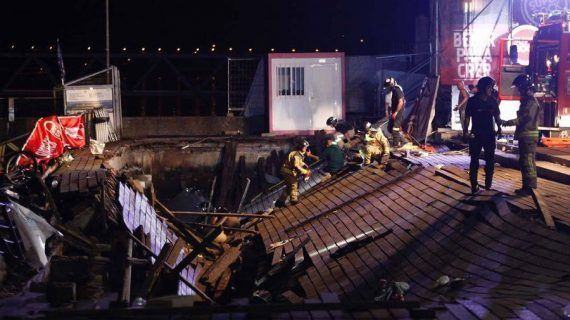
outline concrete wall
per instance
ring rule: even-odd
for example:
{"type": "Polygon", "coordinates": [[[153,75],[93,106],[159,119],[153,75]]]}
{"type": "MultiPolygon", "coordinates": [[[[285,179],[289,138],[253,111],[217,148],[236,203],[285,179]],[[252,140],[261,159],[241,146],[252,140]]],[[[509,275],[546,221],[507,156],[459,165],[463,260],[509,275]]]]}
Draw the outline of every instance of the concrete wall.
{"type": "MultiPolygon", "coordinates": [[[[220,135],[224,132],[233,131],[241,131],[242,133],[255,134],[261,133],[264,128],[263,123],[255,122],[248,125],[244,117],[123,117],[123,134],[124,138],[137,138],[152,137],[175,136],[195,136],[220,135]]],[[[17,118],[14,126],[11,130],[10,136],[13,136],[30,132],[33,128],[38,118],[17,118]]],[[[7,118],[0,118],[0,138],[4,138],[8,136],[7,131],[7,118]]]]}

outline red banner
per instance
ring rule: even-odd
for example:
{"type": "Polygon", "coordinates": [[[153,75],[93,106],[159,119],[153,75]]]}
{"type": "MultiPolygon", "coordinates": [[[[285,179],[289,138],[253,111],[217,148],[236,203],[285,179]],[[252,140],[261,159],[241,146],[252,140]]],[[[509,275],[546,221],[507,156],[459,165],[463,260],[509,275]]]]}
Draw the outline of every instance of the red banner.
{"type": "MultiPolygon", "coordinates": [[[[58,157],[63,153],[65,147],[78,148],[85,146],[85,134],[82,116],[60,117],[52,116],[42,118],[37,121],[33,131],[28,138],[22,150],[27,151],[34,154],[36,159],[39,164],[44,164],[51,159],[58,157]]],[[[29,165],[32,160],[22,157],[18,158],[18,165],[29,165]]]]}
{"type": "Polygon", "coordinates": [[[81,148],[85,146],[85,133],[83,120],[83,116],[67,116],[59,117],[59,121],[62,126],[64,130],[64,134],[66,142],[65,146],[72,148],[81,148]]]}

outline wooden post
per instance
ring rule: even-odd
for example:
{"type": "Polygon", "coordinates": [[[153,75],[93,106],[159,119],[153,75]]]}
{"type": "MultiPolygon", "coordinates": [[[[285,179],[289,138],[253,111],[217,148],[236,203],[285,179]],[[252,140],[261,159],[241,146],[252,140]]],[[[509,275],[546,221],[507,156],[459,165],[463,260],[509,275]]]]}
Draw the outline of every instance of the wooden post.
{"type": "Polygon", "coordinates": [[[123,279],[123,285],[121,293],[121,300],[128,304],[130,303],[131,289],[132,262],[131,262],[133,250],[133,240],[129,238],[127,241],[127,250],[126,254],[127,260],[124,274],[123,279]]]}

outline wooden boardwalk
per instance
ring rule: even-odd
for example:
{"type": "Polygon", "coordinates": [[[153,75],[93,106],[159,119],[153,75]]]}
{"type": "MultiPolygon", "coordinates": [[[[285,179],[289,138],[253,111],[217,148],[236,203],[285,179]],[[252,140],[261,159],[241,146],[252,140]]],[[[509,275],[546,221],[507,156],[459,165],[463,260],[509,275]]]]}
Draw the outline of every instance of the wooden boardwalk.
{"type": "Polygon", "coordinates": [[[61,193],[71,193],[75,192],[84,193],[89,192],[98,187],[104,184],[106,176],[106,169],[102,168],[102,164],[103,160],[92,155],[88,147],[72,151],[72,154],[74,158],[71,162],[63,165],[51,175],[58,181],[58,191],[61,193]]]}
{"type": "MultiPolygon", "coordinates": [[[[317,298],[324,292],[336,293],[346,300],[369,300],[374,297],[381,279],[409,282],[411,287],[406,296],[407,301],[419,301],[423,307],[432,308],[440,319],[483,319],[528,318],[556,319],[564,317],[562,309],[570,300],[570,284],[567,279],[570,265],[569,236],[547,229],[541,224],[524,219],[509,210],[504,198],[497,192],[486,193],[484,201],[470,197],[470,187],[437,174],[434,167],[418,168],[406,173],[396,170],[385,172],[374,166],[370,166],[304,196],[299,204],[274,211],[275,218],[265,220],[257,226],[267,251],[273,255],[273,264],[278,264],[285,255],[301,251],[302,246],[311,265],[297,279],[307,298],[317,298]],[[444,275],[467,278],[462,287],[434,289],[435,280],[444,275]],[[282,241],[286,244],[275,248],[275,244],[282,241]]],[[[514,179],[499,170],[497,175],[510,183],[514,179]]]]}
{"type": "MultiPolygon", "coordinates": [[[[522,187],[522,180],[520,170],[502,167],[497,165],[495,168],[495,172],[493,180],[493,189],[501,192],[505,194],[505,199],[511,204],[522,210],[532,213],[536,212],[536,206],[531,196],[522,197],[515,194],[515,190],[522,187]]],[[[570,205],[567,205],[568,193],[569,186],[565,184],[541,178],[538,178],[538,188],[543,196],[547,205],[551,208],[554,219],[558,223],[570,226],[570,205]]],[[[449,156],[436,154],[420,158],[414,157],[406,158],[407,161],[429,167],[434,167],[439,165],[450,166],[455,174],[468,181],[469,177],[468,169],[469,167],[469,155],[457,155],[449,156]]],[[[479,174],[479,184],[484,185],[485,172],[481,167],[479,174]]]]}

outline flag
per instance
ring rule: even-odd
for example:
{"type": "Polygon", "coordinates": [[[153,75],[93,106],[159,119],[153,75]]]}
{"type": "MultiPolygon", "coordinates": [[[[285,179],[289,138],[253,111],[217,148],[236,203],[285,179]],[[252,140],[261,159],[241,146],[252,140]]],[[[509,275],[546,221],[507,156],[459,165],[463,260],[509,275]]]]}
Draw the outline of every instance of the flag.
{"type": "Polygon", "coordinates": [[[57,40],[57,55],[58,65],[60,70],[60,74],[62,85],[64,85],[65,79],[65,70],[64,65],[61,48],[59,40],[59,37],[57,40]]]}
{"type": "MultiPolygon", "coordinates": [[[[46,163],[51,159],[58,157],[63,153],[66,142],[64,135],[64,130],[57,117],[58,116],[48,116],[38,120],[32,132],[21,150],[28,151],[34,155],[38,163],[42,165],[46,163]]],[[[17,165],[22,166],[29,165],[32,161],[26,157],[18,157],[17,165]]]]}

